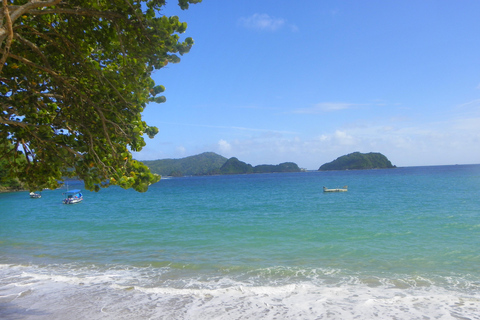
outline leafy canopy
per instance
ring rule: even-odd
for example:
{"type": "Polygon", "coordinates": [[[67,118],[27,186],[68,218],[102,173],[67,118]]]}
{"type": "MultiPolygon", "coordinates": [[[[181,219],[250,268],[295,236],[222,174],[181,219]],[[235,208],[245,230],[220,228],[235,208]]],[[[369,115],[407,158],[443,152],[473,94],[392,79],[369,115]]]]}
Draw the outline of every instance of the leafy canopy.
{"type": "MultiPolygon", "coordinates": [[[[151,73],[171,63],[180,62],[180,56],[189,51],[193,44],[191,37],[181,40],[179,34],[185,32],[187,25],[175,16],[169,17],[160,14],[165,0],[2,0],[0,11],[0,155],[10,176],[19,178],[31,190],[57,187],[64,177],[78,177],[84,181],[86,189],[95,190],[114,184],[145,192],[149,184],[157,182],[160,177],[151,173],[145,165],[133,159],[130,151],[139,151],[145,146],[144,135],[153,138],[159,130],[142,120],[141,113],[149,102],[161,103],[167,100],[161,94],[165,87],[154,84],[151,73]]],[[[178,0],[179,6],[183,9],[202,0],[178,0]]]]}

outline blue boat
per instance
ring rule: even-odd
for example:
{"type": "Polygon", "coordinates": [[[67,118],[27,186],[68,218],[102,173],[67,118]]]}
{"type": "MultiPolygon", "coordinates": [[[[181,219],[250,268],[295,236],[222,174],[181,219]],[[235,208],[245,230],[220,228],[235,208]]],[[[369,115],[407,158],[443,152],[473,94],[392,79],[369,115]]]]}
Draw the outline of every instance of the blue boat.
{"type": "Polygon", "coordinates": [[[81,190],[77,189],[73,189],[75,190],[71,190],[64,193],[62,194],[66,197],[63,199],[63,203],[66,204],[75,204],[80,202],[83,200],[83,196],[81,192],[81,190]]]}

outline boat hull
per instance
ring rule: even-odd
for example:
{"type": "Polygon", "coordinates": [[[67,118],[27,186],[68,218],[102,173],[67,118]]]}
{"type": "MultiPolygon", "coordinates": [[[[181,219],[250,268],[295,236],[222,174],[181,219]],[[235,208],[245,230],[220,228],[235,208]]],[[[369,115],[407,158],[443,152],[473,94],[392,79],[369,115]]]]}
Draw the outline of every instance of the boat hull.
{"type": "Polygon", "coordinates": [[[323,188],[323,192],[346,192],[348,191],[348,187],[345,186],[344,188],[335,188],[331,189],[324,187],[323,188]]]}
{"type": "Polygon", "coordinates": [[[64,199],[63,202],[65,204],[74,204],[79,203],[84,199],[82,198],[76,199],[66,198],[68,199],[64,199]]]}

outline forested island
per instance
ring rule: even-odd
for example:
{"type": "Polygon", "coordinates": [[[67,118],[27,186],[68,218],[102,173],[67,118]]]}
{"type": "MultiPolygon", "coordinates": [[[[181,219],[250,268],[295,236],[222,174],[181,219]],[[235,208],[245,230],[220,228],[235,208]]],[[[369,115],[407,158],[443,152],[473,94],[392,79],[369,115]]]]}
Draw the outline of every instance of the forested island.
{"type": "Polygon", "coordinates": [[[301,170],[298,165],[292,162],[287,162],[276,165],[261,165],[253,166],[241,161],[234,157],[228,159],[222,167],[215,173],[222,174],[237,174],[260,173],[288,172],[300,172],[301,170]]]}
{"type": "Polygon", "coordinates": [[[331,162],[323,164],[319,169],[319,171],[340,170],[352,170],[373,169],[396,168],[387,158],[387,157],[380,153],[373,153],[375,152],[365,153],[355,152],[350,154],[342,156],[331,162]]]}
{"type": "Polygon", "coordinates": [[[152,173],[159,174],[163,176],[172,176],[176,177],[188,175],[213,175],[236,174],[269,173],[280,172],[300,172],[301,170],[298,165],[292,162],[288,162],[275,165],[261,165],[253,166],[237,159],[234,157],[228,159],[213,152],[206,152],[201,154],[179,159],[169,159],[146,161],[141,161],[148,166],[152,173]]]}

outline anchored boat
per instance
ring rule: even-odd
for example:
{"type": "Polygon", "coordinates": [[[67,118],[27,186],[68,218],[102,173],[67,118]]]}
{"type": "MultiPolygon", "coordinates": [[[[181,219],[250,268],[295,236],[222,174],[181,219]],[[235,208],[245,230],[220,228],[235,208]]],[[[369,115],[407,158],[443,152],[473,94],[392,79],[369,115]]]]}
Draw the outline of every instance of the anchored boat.
{"type": "Polygon", "coordinates": [[[347,192],[348,190],[348,186],[344,186],[343,188],[336,188],[330,189],[324,186],[323,188],[323,192],[347,192]]]}
{"type": "Polygon", "coordinates": [[[81,202],[83,200],[83,196],[81,192],[81,190],[77,189],[73,190],[71,190],[64,193],[62,194],[66,197],[63,199],[63,203],[66,204],[73,204],[81,202]]]}
{"type": "Polygon", "coordinates": [[[30,198],[37,198],[35,199],[41,198],[41,194],[39,193],[34,192],[30,192],[30,198]]]}

